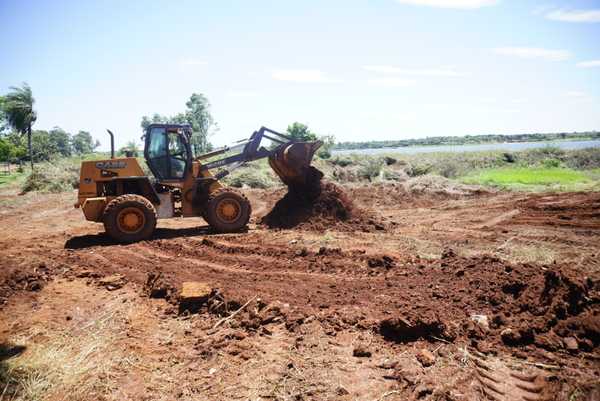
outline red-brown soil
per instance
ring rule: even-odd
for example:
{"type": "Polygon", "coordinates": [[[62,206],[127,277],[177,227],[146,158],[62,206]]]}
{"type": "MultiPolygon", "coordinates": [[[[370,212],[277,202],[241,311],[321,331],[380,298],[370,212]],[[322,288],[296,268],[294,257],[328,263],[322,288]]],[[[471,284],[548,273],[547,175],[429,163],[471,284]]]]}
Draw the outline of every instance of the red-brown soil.
{"type": "MultiPolygon", "coordinates": [[[[484,360],[493,377],[511,371],[534,372],[544,385],[540,392],[556,399],[594,399],[600,368],[600,262],[600,194],[596,193],[480,193],[470,196],[448,197],[410,194],[396,186],[380,185],[338,187],[324,183],[320,197],[308,207],[285,203],[283,191],[247,190],[255,211],[254,222],[247,234],[211,235],[201,219],[160,221],[155,240],[117,246],[102,234],[101,226],[85,222],[79,211],[70,209],[69,195],[17,196],[5,195],[3,201],[14,202],[0,213],[5,236],[0,241],[0,343],[10,343],[33,327],[56,327],[71,330],[63,315],[97,305],[99,311],[107,299],[124,300],[122,308],[140,309],[121,326],[117,349],[171,375],[166,386],[160,386],[150,372],[137,365],[129,372],[117,371],[111,380],[131,399],[161,399],[160,391],[181,391],[180,400],[200,396],[212,399],[320,399],[453,400],[483,399],[487,388],[477,361],[484,360]],[[204,281],[217,290],[197,314],[180,316],[175,294],[183,281],[204,281]],[[216,322],[252,299],[236,317],[213,329],[216,322]],[[101,279],[116,275],[125,285],[113,291],[101,279]],[[170,343],[157,346],[152,329],[170,337],[170,343]],[[134,374],[151,385],[135,384],[134,374]],[[156,352],[170,357],[157,361],[156,352]]],[[[34,338],[31,347],[44,343],[34,338]]]]}
{"type": "Polygon", "coordinates": [[[334,227],[338,231],[362,231],[369,232],[377,229],[383,230],[384,226],[369,213],[355,205],[342,188],[330,182],[319,182],[317,191],[318,195],[314,197],[298,191],[288,191],[259,222],[270,228],[297,229],[323,231],[334,227]]]}

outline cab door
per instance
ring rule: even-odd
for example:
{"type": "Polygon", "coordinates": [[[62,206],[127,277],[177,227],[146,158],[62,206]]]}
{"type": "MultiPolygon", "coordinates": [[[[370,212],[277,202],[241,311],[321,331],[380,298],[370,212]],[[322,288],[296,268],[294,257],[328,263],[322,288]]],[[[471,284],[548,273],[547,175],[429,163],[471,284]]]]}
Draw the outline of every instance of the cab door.
{"type": "Polygon", "coordinates": [[[160,180],[183,181],[189,168],[191,156],[187,142],[184,136],[178,129],[161,126],[156,126],[150,128],[147,134],[146,157],[149,166],[154,175],[160,180]]]}

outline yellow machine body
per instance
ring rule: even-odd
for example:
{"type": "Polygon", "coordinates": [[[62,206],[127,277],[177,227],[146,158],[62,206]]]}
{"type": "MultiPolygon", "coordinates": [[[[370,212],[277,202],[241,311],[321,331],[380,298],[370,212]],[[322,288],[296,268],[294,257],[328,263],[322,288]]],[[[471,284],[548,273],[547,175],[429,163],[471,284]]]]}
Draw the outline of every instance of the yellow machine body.
{"type": "Polygon", "coordinates": [[[119,158],[101,160],[83,161],[81,165],[77,206],[82,206],[85,201],[89,198],[94,198],[99,196],[99,186],[111,180],[115,177],[127,177],[146,176],[139,164],[137,159],[133,157],[119,158]]]}
{"type": "MultiPolygon", "coordinates": [[[[81,165],[78,196],[77,202],[74,206],[82,209],[86,220],[98,222],[102,222],[103,210],[109,202],[125,191],[107,194],[106,188],[118,178],[137,178],[148,179],[136,158],[132,157],[88,161],[83,161],[81,165]]],[[[203,216],[202,210],[193,204],[194,185],[196,177],[212,177],[210,171],[201,169],[202,164],[198,161],[193,161],[191,165],[191,174],[187,174],[185,181],[169,180],[161,181],[159,184],[181,189],[181,209],[183,217],[203,216]]],[[[223,187],[217,180],[209,185],[209,192],[212,193],[223,187]]],[[[117,180],[115,187],[119,185],[117,180]]]]}
{"type": "Polygon", "coordinates": [[[114,158],[114,137],[111,131],[111,159],[83,161],[81,165],[79,191],[75,207],[82,209],[85,217],[88,221],[102,222],[108,235],[120,242],[133,242],[150,238],[155,230],[157,219],[177,217],[203,217],[212,229],[218,232],[236,232],[246,227],[251,215],[251,205],[246,197],[234,189],[224,188],[219,180],[230,173],[229,166],[233,169],[241,166],[248,162],[268,157],[270,165],[285,184],[303,193],[314,192],[309,184],[314,181],[316,169],[310,167],[310,162],[321,141],[300,142],[264,127],[257,131],[247,140],[194,157],[191,126],[184,124],[165,124],[157,123],[148,125],[145,136],[144,159],[153,177],[148,176],[136,157],[114,158]],[[264,137],[278,144],[275,148],[268,149],[260,146],[264,137]],[[241,153],[231,154],[236,149],[243,149],[241,153]]]}

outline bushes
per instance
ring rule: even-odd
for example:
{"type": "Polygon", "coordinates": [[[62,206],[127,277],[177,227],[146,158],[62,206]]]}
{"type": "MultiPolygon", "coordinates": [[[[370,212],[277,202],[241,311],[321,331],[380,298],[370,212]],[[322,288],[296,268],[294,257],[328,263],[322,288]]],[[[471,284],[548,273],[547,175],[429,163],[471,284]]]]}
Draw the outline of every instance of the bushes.
{"type": "Polygon", "coordinates": [[[440,175],[446,178],[454,178],[458,176],[462,173],[460,164],[454,160],[443,165],[441,169],[439,171],[439,175],[440,175]]]}
{"type": "Polygon", "coordinates": [[[407,173],[403,170],[394,170],[384,169],[382,172],[382,177],[384,180],[391,181],[404,181],[408,180],[409,177],[407,173]]]}
{"type": "Polygon", "coordinates": [[[502,160],[508,163],[515,163],[517,160],[516,156],[514,153],[510,153],[506,152],[502,154],[502,160]]]}
{"type": "Polygon", "coordinates": [[[420,165],[414,164],[416,165],[409,165],[408,169],[407,170],[407,174],[411,177],[416,177],[428,174],[432,170],[432,166],[428,164],[424,164],[420,165]]]}
{"type": "Polygon", "coordinates": [[[557,159],[551,158],[547,159],[545,159],[542,161],[542,165],[546,168],[557,168],[561,166],[561,161],[557,159]]]}
{"type": "Polygon", "coordinates": [[[380,175],[382,168],[384,164],[384,160],[381,158],[377,158],[373,157],[365,159],[365,163],[360,166],[358,170],[358,176],[369,181],[371,181],[380,175]]]}
{"type": "Polygon", "coordinates": [[[572,151],[570,152],[568,157],[566,158],[565,163],[568,167],[575,169],[583,169],[588,170],[600,168],[600,148],[588,148],[572,151]]]}
{"type": "Polygon", "coordinates": [[[34,191],[56,193],[71,190],[78,187],[80,165],[77,160],[67,159],[60,159],[58,160],[36,164],[34,171],[27,176],[21,188],[23,193],[34,191]]]}
{"type": "Polygon", "coordinates": [[[330,163],[333,165],[342,167],[346,167],[353,164],[354,163],[352,159],[348,157],[337,157],[330,160],[330,163]]]}
{"type": "MultiPolygon", "coordinates": [[[[527,169],[531,168],[544,169],[570,168],[576,170],[587,170],[600,169],[600,148],[594,148],[566,151],[550,147],[517,152],[506,153],[501,151],[453,153],[449,152],[440,153],[373,155],[337,155],[327,160],[315,158],[312,164],[324,173],[326,178],[341,183],[387,181],[405,182],[411,177],[419,177],[429,175],[438,175],[447,178],[457,178],[475,174],[480,171],[509,167],[527,169]]],[[[35,191],[56,192],[71,190],[76,187],[79,179],[80,158],[65,158],[38,164],[33,174],[29,174],[22,186],[23,192],[35,191]]],[[[235,187],[268,188],[282,185],[279,179],[269,166],[267,160],[261,160],[249,164],[235,171],[223,180],[224,184],[235,187]]],[[[151,176],[143,159],[138,159],[145,172],[151,176]]],[[[108,157],[104,155],[94,155],[94,157],[108,157]]]]}
{"type": "Polygon", "coordinates": [[[252,188],[267,188],[275,186],[281,181],[271,172],[270,168],[263,166],[245,166],[234,172],[223,180],[224,184],[238,188],[245,186],[252,188]]]}

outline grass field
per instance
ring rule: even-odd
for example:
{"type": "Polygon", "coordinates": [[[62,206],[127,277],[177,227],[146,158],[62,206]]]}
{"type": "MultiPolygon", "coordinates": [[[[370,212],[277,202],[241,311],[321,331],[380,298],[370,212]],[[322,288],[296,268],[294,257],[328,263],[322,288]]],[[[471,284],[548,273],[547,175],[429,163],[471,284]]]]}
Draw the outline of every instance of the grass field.
{"type": "Polygon", "coordinates": [[[465,183],[492,186],[508,189],[526,189],[538,190],[542,187],[554,190],[572,190],[593,189],[598,186],[598,173],[594,170],[586,172],[573,170],[568,168],[554,167],[509,167],[483,170],[464,177],[460,180],[465,183]]]}
{"type": "MultiPolygon", "coordinates": [[[[511,153],[492,151],[455,153],[450,152],[407,155],[396,154],[374,155],[354,155],[338,156],[328,159],[314,158],[313,165],[324,173],[327,180],[342,183],[403,182],[411,178],[427,175],[436,175],[461,182],[514,190],[539,191],[556,190],[561,191],[572,190],[577,191],[600,190],[600,148],[592,148],[566,151],[553,147],[511,153]]],[[[25,173],[4,176],[0,175],[0,188],[18,188],[23,192],[63,192],[76,188],[79,180],[79,169],[82,161],[109,158],[107,154],[96,153],[89,155],[58,159],[37,163],[33,175],[25,166],[25,173]]],[[[282,184],[265,159],[253,162],[235,171],[224,179],[223,183],[234,187],[271,188],[282,184]]],[[[147,175],[151,175],[143,158],[137,159],[147,175]]]]}
{"type": "Polygon", "coordinates": [[[14,184],[21,182],[25,175],[25,173],[21,173],[15,172],[9,175],[5,175],[5,174],[0,175],[0,187],[7,185],[14,184]]]}

